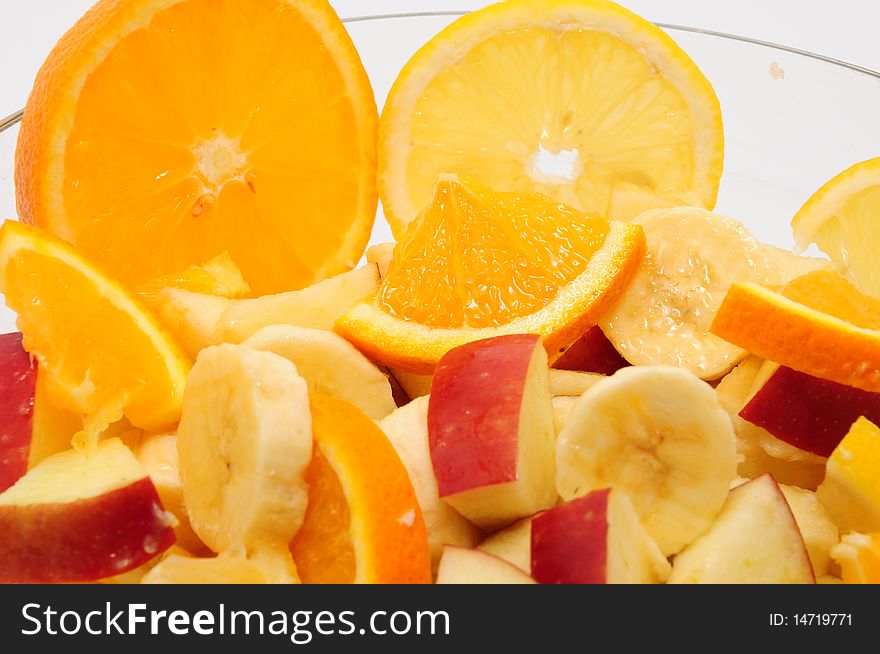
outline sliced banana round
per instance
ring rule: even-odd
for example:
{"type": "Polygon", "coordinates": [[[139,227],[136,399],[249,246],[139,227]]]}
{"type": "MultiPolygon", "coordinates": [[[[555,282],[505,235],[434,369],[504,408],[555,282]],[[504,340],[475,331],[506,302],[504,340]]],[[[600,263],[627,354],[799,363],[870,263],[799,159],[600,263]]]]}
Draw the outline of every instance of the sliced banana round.
{"type": "Polygon", "coordinates": [[[704,379],[720,378],[746,356],[746,351],[727,342],[709,332],[710,325],[729,287],[736,282],[760,282],[768,278],[774,268],[769,252],[736,220],[691,207],[651,210],[633,220],[643,226],[647,241],[647,252],[641,268],[622,299],[600,321],[601,329],[625,359],[636,365],[670,365],[684,368],[704,379]]]}
{"type": "Polygon", "coordinates": [[[599,382],[580,398],[570,412],[557,440],[557,489],[562,499],[569,500],[600,488],[612,487],[623,491],[630,497],[642,522],[666,556],[674,554],[701,535],[710,525],[720,510],[732,481],[736,477],[737,459],[735,439],[729,416],[722,408],[712,388],[687,371],[669,366],[628,367],[599,382]]]}
{"type": "Polygon", "coordinates": [[[350,343],[331,331],[286,325],[276,325],[262,328],[241,344],[256,350],[273,352],[293,362],[301,376],[305,379],[310,392],[331,395],[352,403],[372,419],[379,420],[390,414],[396,408],[390,383],[385,375],[350,343]]]}
{"type": "Polygon", "coordinates": [[[308,496],[305,474],[312,455],[312,429],[307,385],[290,361],[276,354],[224,343],[202,350],[188,377],[184,395],[182,419],[178,430],[178,447],[183,494],[192,527],[201,540],[216,553],[240,547],[251,553],[263,546],[289,542],[303,522],[308,496]]]}

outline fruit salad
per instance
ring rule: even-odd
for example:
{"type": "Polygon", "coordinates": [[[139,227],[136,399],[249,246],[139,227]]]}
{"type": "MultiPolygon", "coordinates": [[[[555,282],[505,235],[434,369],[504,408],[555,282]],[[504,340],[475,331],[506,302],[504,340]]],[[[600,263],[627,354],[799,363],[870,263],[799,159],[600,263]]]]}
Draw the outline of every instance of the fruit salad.
{"type": "Polygon", "coordinates": [[[436,583],[441,584],[880,583],[880,276],[874,256],[880,237],[872,222],[880,207],[880,160],[857,163],[819,189],[790,221],[798,253],[759,242],[738,219],[713,212],[725,161],[722,108],[709,79],[664,31],[610,0],[506,0],[459,18],[421,47],[401,70],[379,115],[369,79],[343,24],[325,0],[100,0],[60,39],[38,74],[24,113],[15,162],[17,213],[0,226],[0,289],[20,331],[0,336],[0,583],[436,583]],[[368,246],[379,199],[395,241],[368,246]]]}

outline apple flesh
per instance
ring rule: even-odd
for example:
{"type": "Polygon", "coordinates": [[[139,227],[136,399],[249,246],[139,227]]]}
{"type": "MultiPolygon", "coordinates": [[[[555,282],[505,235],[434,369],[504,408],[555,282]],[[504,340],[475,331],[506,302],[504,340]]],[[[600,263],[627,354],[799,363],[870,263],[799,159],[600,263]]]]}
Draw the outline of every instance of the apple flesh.
{"type": "Polygon", "coordinates": [[[39,583],[92,581],[117,575],[138,567],[160,554],[174,543],[173,517],[164,511],[155,487],[134,456],[118,439],[109,439],[85,450],[68,450],[45,459],[0,496],[0,583],[39,583]]]}
{"type": "Polygon", "coordinates": [[[817,378],[781,365],[750,399],[739,413],[741,417],[751,423],[761,427],[779,439],[796,447],[823,457],[828,457],[846,434],[851,426],[862,415],[874,422],[880,422],[880,393],[868,392],[831,381],[817,378]]]}
{"type": "Polygon", "coordinates": [[[770,475],[764,475],[733,489],[716,520],[707,532],[675,557],[669,583],[732,584],[815,584],[815,577],[808,552],[794,516],[780,488],[770,475]]]}
{"type": "Polygon", "coordinates": [[[33,417],[37,372],[37,366],[22,346],[22,336],[19,332],[0,335],[0,493],[12,485],[27,472],[33,424],[33,417]]]}
{"type": "Polygon", "coordinates": [[[502,530],[496,532],[488,537],[479,544],[478,549],[508,562],[527,573],[531,575],[531,542],[532,516],[520,520],[502,530]]]}
{"type": "Polygon", "coordinates": [[[431,458],[440,496],[461,514],[480,527],[490,531],[554,505],[557,498],[555,486],[555,435],[546,354],[539,336],[526,334],[500,336],[466,344],[450,351],[439,362],[434,376],[428,409],[428,429],[431,458]]]}
{"type": "Polygon", "coordinates": [[[443,549],[436,580],[436,584],[536,584],[534,580],[517,567],[502,559],[482,551],[446,545],[443,549]]]}
{"type": "Polygon", "coordinates": [[[531,572],[534,579],[541,584],[585,584],[662,583],[669,574],[669,564],[640,522],[628,497],[619,491],[600,489],[548,510],[532,520],[531,533],[531,572]]]}
{"type": "Polygon", "coordinates": [[[438,487],[431,461],[428,433],[428,397],[420,397],[393,412],[378,423],[397,453],[407,472],[421,510],[426,529],[433,567],[436,572],[445,545],[458,545],[466,548],[473,547],[480,540],[481,532],[448,504],[440,499],[438,487]]]}
{"type": "Polygon", "coordinates": [[[779,485],[796,521],[809,555],[815,576],[818,578],[827,574],[831,560],[831,549],[839,542],[840,536],[838,528],[832,520],[814,492],[793,486],[779,485]]]}
{"type": "Polygon", "coordinates": [[[567,370],[611,375],[618,370],[630,364],[619,354],[613,345],[598,326],[594,326],[564,351],[554,363],[553,368],[561,370],[567,370]]]}

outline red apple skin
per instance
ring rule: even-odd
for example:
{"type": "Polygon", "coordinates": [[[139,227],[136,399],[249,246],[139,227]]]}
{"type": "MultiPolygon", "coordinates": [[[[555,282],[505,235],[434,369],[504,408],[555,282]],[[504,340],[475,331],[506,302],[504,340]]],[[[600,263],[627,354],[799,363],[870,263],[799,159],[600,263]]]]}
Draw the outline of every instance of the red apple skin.
{"type": "Polygon", "coordinates": [[[19,332],[0,335],[0,493],[11,486],[27,472],[32,431],[37,369],[36,363],[22,347],[22,336],[19,332]]]}
{"type": "Polygon", "coordinates": [[[558,369],[612,375],[618,370],[630,365],[617,351],[598,326],[594,326],[568,348],[563,353],[551,367],[558,369]]]}
{"type": "Polygon", "coordinates": [[[765,429],[776,437],[796,447],[827,458],[860,416],[864,416],[873,422],[880,421],[880,393],[874,393],[811,376],[780,365],[776,371],[739,413],[743,419],[765,429]]]}
{"type": "Polygon", "coordinates": [[[439,362],[432,382],[428,413],[429,446],[440,497],[445,497],[474,488],[515,481],[517,477],[518,439],[520,412],[527,373],[535,347],[542,347],[540,336],[528,334],[499,336],[469,343],[449,351],[439,362]]]}
{"type": "Polygon", "coordinates": [[[147,477],[102,495],[62,504],[26,505],[0,505],[0,583],[37,583],[86,582],[117,575],[138,567],[173,545],[175,541],[174,531],[168,522],[153,483],[147,477]]]}
{"type": "Polygon", "coordinates": [[[531,540],[531,570],[533,578],[540,584],[607,584],[608,505],[611,489],[603,489],[592,492],[585,496],[557,506],[539,515],[532,520],[531,540]]]}

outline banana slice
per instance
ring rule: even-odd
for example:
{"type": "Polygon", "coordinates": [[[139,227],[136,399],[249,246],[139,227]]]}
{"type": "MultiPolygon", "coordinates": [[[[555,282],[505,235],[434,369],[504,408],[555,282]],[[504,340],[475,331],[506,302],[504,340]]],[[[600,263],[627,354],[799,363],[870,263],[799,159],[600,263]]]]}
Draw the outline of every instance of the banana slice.
{"type": "Polygon", "coordinates": [[[229,344],[204,348],[190,372],[184,394],[183,413],[178,432],[178,447],[183,495],[192,527],[201,540],[216,553],[239,547],[250,553],[263,546],[289,542],[303,522],[308,494],[305,473],[311,459],[312,435],[307,385],[291,362],[278,355],[229,344]]]}
{"type": "Polygon", "coordinates": [[[256,350],[273,352],[293,362],[299,373],[305,380],[310,392],[331,395],[346,400],[359,408],[369,417],[378,420],[390,414],[396,408],[390,384],[385,375],[344,338],[330,331],[287,325],[276,325],[263,328],[245,341],[242,345],[256,350]]]}
{"type": "Polygon", "coordinates": [[[600,321],[601,329],[625,359],[636,365],[670,365],[683,368],[704,379],[720,378],[746,356],[747,352],[708,332],[709,327],[730,285],[736,282],[752,281],[762,283],[775,270],[770,253],[738,221],[692,207],[652,210],[639,215],[632,221],[643,225],[647,240],[647,253],[641,268],[622,299],[600,321]]]}
{"type": "Polygon", "coordinates": [[[710,386],[686,371],[668,366],[627,367],[595,385],[576,402],[557,439],[557,489],[563,500],[569,500],[596,489],[610,487],[624,491],[631,499],[640,518],[665,555],[674,554],[701,535],[719,513],[737,469],[736,444],[730,420],[710,386]]]}

